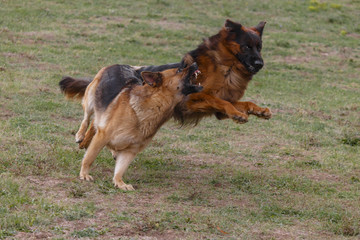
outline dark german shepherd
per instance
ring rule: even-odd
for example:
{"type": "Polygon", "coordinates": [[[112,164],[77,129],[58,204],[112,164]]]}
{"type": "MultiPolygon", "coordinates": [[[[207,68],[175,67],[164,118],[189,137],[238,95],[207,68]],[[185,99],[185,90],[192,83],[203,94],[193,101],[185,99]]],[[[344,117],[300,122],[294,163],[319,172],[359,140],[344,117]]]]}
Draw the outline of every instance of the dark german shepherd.
{"type": "Polygon", "coordinates": [[[181,62],[183,68],[195,61],[199,64],[199,70],[203,73],[196,79],[205,89],[200,93],[194,94],[177,106],[174,117],[183,122],[193,122],[197,123],[202,117],[215,114],[218,119],[230,118],[239,123],[244,123],[248,121],[248,115],[251,114],[261,118],[267,119],[271,118],[271,111],[267,108],[262,108],[251,102],[239,102],[238,100],[242,98],[249,82],[256,73],[263,67],[264,63],[260,53],[262,48],[262,32],[266,22],[261,22],[255,27],[247,28],[238,23],[226,20],[225,25],[219,33],[207,39],[196,49],[186,54],[181,62]]]}
{"type": "MultiPolygon", "coordinates": [[[[260,22],[257,26],[249,28],[245,27],[239,23],[228,20],[227,19],[224,26],[217,34],[206,39],[194,50],[186,54],[180,63],[158,66],[142,67],[137,69],[138,72],[145,71],[154,71],[163,70],[169,68],[179,68],[179,71],[196,61],[202,74],[197,78],[195,83],[200,83],[203,87],[203,91],[191,95],[176,106],[174,113],[174,118],[184,123],[196,123],[206,116],[214,115],[219,119],[223,119],[230,118],[239,123],[247,123],[249,114],[262,118],[267,119],[271,118],[271,111],[267,108],[262,108],[251,102],[243,102],[237,101],[242,98],[249,82],[256,73],[263,67],[264,63],[260,53],[262,48],[262,33],[266,22],[260,22]]],[[[86,148],[97,130],[91,125],[83,141],[80,142],[79,148],[86,148]]],[[[79,92],[84,90],[79,87],[79,92]]]]}
{"type": "Polygon", "coordinates": [[[96,132],[86,152],[81,164],[80,178],[84,180],[93,180],[89,174],[90,168],[96,157],[104,146],[109,147],[116,161],[113,183],[122,190],[134,190],[132,186],[123,182],[122,177],[135,155],[146,147],[158,130],[173,114],[175,106],[190,94],[200,92],[203,88],[190,82],[195,82],[199,71],[195,62],[191,66],[184,68],[181,72],[174,68],[159,72],[137,72],[133,67],[126,65],[115,65],[101,69],[92,82],[66,78],[59,83],[62,90],[68,98],[82,98],[82,104],[84,111],[84,118],[76,137],[77,141],[81,141],[87,129],[91,115],[94,114],[94,120],[93,127],[96,128],[96,132]],[[78,91],[86,85],[86,91],[80,92],[78,91]]]}

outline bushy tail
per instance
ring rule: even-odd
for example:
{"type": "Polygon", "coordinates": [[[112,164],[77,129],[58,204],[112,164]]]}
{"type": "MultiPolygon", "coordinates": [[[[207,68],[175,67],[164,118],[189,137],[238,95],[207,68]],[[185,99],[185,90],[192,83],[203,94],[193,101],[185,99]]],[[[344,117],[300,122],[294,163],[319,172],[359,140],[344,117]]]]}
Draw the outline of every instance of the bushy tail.
{"type": "Polygon", "coordinates": [[[66,76],[68,77],[63,77],[59,84],[61,90],[67,98],[82,99],[85,93],[85,91],[88,85],[90,84],[91,80],[83,79],[78,79],[70,77],[66,76]]]}

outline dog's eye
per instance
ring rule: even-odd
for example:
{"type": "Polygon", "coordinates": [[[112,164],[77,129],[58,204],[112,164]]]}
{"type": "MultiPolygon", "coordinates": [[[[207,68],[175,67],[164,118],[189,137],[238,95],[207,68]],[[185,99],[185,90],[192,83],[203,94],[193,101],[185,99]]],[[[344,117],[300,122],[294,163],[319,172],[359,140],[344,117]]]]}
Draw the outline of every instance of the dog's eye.
{"type": "Polygon", "coordinates": [[[248,45],[246,45],[242,47],[244,48],[242,49],[246,50],[250,50],[252,48],[248,45]]]}

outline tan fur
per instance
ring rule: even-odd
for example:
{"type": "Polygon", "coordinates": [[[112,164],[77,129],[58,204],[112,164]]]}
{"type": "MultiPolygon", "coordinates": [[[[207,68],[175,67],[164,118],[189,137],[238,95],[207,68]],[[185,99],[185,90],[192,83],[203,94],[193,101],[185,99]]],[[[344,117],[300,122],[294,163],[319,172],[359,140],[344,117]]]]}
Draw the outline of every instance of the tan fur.
{"type": "Polygon", "coordinates": [[[82,121],[81,125],[77,133],[76,134],[75,139],[77,143],[82,142],[85,136],[86,131],[89,125],[90,119],[93,113],[94,113],[95,97],[95,92],[100,80],[103,73],[106,68],[102,68],[97,74],[94,78],[94,80],[90,83],[86,89],[84,96],[82,100],[82,105],[84,112],[84,117],[82,121]]]}

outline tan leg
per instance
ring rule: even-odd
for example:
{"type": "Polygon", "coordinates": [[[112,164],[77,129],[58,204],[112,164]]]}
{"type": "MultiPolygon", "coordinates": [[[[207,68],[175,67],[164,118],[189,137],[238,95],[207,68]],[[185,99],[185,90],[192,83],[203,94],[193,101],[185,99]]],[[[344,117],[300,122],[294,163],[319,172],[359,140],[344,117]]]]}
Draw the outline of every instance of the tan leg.
{"type": "Polygon", "coordinates": [[[89,175],[90,168],[97,156],[104,146],[108,143],[108,139],[104,137],[106,136],[104,132],[98,130],[90,144],[83,158],[80,173],[80,179],[89,181],[94,179],[89,175]]]}
{"type": "Polygon", "coordinates": [[[125,184],[122,178],[125,172],[132,161],[135,158],[136,154],[132,152],[128,151],[122,151],[117,153],[115,170],[113,179],[114,185],[125,191],[130,190],[135,190],[132,185],[128,184],[125,184]]]}
{"type": "Polygon", "coordinates": [[[89,147],[90,143],[96,132],[96,130],[94,126],[94,120],[93,120],[90,125],[90,126],[86,132],[85,136],[81,142],[79,144],[79,148],[81,149],[85,149],[83,148],[87,149],[89,147]]]}
{"type": "Polygon", "coordinates": [[[92,117],[93,112],[86,107],[84,107],[84,117],[82,121],[81,125],[75,137],[76,143],[80,143],[84,139],[86,131],[88,127],[90,120],[91,115],[92,117]]]}
{"type": "Polygon", "coordinates": [[[272,114],[269,108],[262,108],[251,102],[234,102],[236,103],[232,103],[237,110],[245,113],[254,115],[258,117],[266,119],[270,119],[272,115],[272,114]]]}
{"type": "Polygon", "coordinates": [[[213,96],[211,95],[206,94],[202,93],[195,93],[190,95],[190,99],[187,103],[188,110],[189,109],[194,112],[202,112],[209,113],[220,112],[221,114],[225,114],[227,117],[232,118],[235,122],[240,123],[244,123],[248,121],[248,115],[238,110],[229,102],[213,96]]]}
{"type": "MultiPolygon", "coordinates": [[[[272,115],[270,109],[266,108],[262,108],[251,102],[236,102],[231,104],[239,111],[247,115],[254,115],[260,118],[266,119],[270,119],[272,115]]],[[[219,120],[227,119],[228,117],[227,115],[221,112],[216,112],[215,115],[219,120]]]]}

